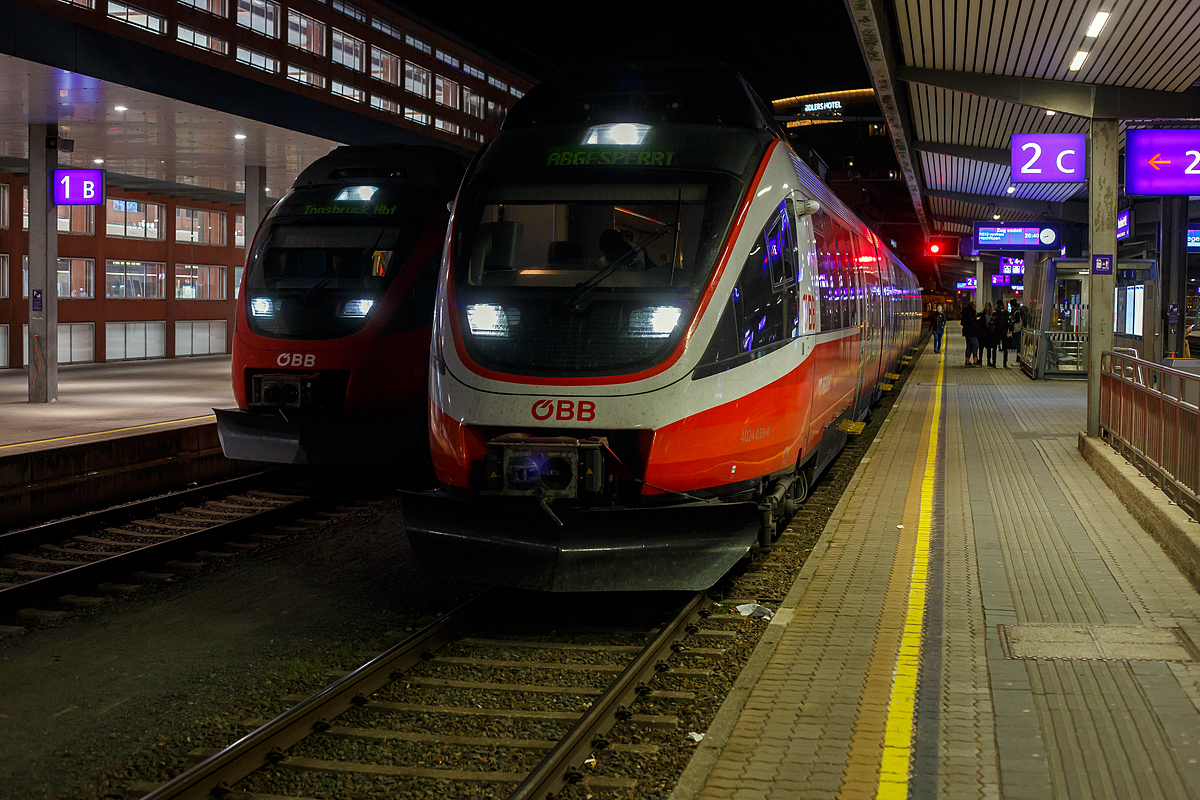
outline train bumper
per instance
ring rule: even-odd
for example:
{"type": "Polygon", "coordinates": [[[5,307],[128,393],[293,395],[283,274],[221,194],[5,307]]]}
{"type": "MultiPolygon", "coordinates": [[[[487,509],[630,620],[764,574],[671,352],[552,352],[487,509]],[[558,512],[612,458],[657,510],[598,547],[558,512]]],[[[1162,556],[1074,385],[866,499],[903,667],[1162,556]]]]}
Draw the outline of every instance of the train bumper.
{"type": "Polygon", "coordinates": [[[389,462],[411,451],[418,442],[423,442],[426,436],[425,419],[406,420],[397,412],[308,416],[290,420],[276,415],[253,413],[236,409],[214,409],[223,451],[227,458],[291,464],[381,464],[389,462]]]}
{"type": "Polygon", "coordinates": [[[761,516],[755,503],[691,503],[655,508],[573,509],[556,506],[552,509],[562,522],[561,528],[534,500],[510,498],[503,502],[463,499],[439,492],[424,493],[404,492],[401,499],[407,535],[423,568],[439,576],[503,586],[554,592],[692,590],[706,589],[716,583],[756,542],[761,516]]]}

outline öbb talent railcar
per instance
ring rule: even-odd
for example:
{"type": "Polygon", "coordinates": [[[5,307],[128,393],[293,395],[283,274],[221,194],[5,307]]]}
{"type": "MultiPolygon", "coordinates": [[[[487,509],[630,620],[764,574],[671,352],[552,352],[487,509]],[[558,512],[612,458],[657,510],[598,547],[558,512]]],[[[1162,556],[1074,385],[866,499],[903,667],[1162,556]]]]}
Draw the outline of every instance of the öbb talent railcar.
{"type": "Polygon", "coordinates": [[[390,145],[370,147],[339,147],[305,169],[261,224],[249,248],[237,308],[231,372],[237,409],[215,409],[223,450],[228,457],[282,463],[365,464],[386,462],[411,451],[425,453],[428,355],[433,304],[450,206],[467,165],[464,158],[439,148],[390,145]]]}
{"type": "Polygon", "coordinates": [[[410,538],[424,565],[485,581],[548,590],[694,589],[710,586],[755,544],[766,545],[846,441],[845,424],[865,418],[886,377],[919,336],[920,292],[915,278],[792,152],[768,109],[735,70],[715,68],[568,69],[530,91],[510,112],[502,132],[473,162],[455,203],[436,301],[430,371],[430,440],[440,493],[407,496],[403,505],[410,538]]]}

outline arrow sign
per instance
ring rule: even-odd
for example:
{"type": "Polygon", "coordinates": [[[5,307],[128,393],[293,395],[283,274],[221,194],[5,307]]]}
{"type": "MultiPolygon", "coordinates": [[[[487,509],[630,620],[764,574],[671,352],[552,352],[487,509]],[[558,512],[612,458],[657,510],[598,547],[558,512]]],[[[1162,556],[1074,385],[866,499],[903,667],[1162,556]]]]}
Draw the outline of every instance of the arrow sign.
{"type": "Polygon", "coordinates": [[[1130,129],[1126,132],[1126,195],[1189,195],[1200,194],[1200,130],[1194,129],[1130,129]]]}

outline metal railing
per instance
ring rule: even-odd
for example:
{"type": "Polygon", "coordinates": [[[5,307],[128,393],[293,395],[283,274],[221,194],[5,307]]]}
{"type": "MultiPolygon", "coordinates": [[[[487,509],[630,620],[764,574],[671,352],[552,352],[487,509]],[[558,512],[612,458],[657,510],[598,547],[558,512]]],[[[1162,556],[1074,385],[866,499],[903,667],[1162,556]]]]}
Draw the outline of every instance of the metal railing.
{"type": "Polygon", "coordinates": [[[1107,351],[1102,354],[1100,384],[1100,435],[1195,520],[1200,520],[1200,376],[1163,366],[1131,356],[1107,351]]]}

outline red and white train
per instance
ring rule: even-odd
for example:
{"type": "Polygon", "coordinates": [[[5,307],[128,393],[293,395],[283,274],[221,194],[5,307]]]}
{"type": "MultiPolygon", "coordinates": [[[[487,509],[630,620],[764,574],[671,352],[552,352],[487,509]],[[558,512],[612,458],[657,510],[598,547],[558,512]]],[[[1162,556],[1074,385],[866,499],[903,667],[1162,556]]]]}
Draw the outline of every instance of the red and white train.
{"type": "Polygon", "coordinates": [[[532,90],[509,114],[502,133],[472,162],[457,199],[448,234],[435,311],[430,374],[430,442],[440,493],[407,496],[403,510],[411,541],[424,565],[484,581],[549,590],[695,589],[710,586],[754,545],[767,546],[816,478],[845,445],[847,424],[862,420],[920,333],[921,303],[917,280],[793,153],[767,107],[731,68],[570,69],[532,90]]]}
{"type": "Polygon", "coordinates": [[[427,370],[432,311],[450,205],[466,167],[466,159],[437,147],[385,145],[372,147],[340,147],[308,166],[261,224],[248,251],[237,311],[232,363],[236,409],[215,409],[223,450],[228,457],[282,463],[337,464],[383,463],[424,448],[426,437],[427,370]]]}

